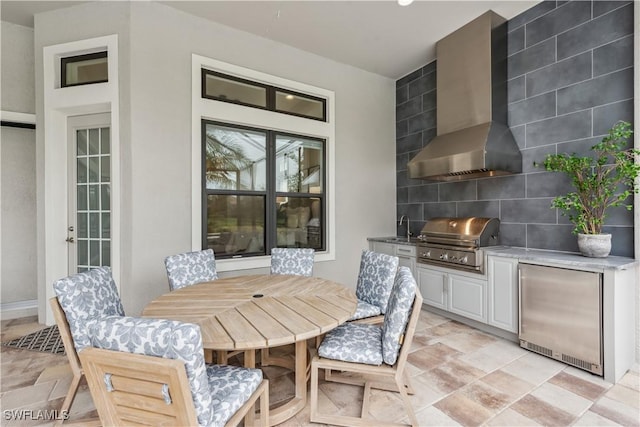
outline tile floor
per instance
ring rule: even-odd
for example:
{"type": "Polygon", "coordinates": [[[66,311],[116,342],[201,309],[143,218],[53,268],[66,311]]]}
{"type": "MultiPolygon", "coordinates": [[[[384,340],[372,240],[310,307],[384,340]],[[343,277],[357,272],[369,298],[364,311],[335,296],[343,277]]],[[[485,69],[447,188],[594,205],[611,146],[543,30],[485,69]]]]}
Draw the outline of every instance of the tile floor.
{"type": "MultiPolygon", "coordinates": [[[[423,310],[409,358],[408,370],[415,390],[412,401],[421,426],[539,426],[640,426],[640,378],[637,364],[614,386],[596,376],[522,349],[518,345],[423,310]]],[[[41,419],[26,421],[6,420],[7,410],[22,409],[34,411],[58,409],[66,393],[71,377],[66,357],[0,347],[1,367],[0,404],[3,411],[1,425],[6,426],[54,425],[51,421],[41,419]]],[[[357,415],[362,401],[362,389],[354,386],[321,382],[319,405],[322,411],[333,411],[347,415],[357,415]]],[[[407,421],[399,399],[393,392],[373,391],[371,415],[380,420],[407,421]]],[[[289,398],[293,392],[293,374],[281,368],[267,367],[264,372],[271,380],[270,398],[272,405],[289,398]]],[[[32,317],[1,322],[1,339],[5,341],[32,332],[43,327],[32,317]]],[[[79,421],[97,416],[86,385],[81,387],[71,411],[71,420],[79,421]]],[[[308,405],[303,411],[281,426],[310,426],[308,405]]]]}

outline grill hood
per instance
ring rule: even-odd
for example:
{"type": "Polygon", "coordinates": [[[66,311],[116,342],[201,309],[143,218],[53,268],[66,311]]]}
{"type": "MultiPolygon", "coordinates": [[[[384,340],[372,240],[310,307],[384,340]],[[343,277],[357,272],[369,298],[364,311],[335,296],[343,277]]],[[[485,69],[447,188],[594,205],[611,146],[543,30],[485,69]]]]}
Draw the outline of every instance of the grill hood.
{"type": "Polygon", "coordinates": [[[522,157],[518,146],[507,124],[507,55],[506,20],[492,11],[489,11],[438,42],[436,46],[437,62],[437,136],[408,163],[409,178],[442,181],[450,181],[509,174],[522,172],[522,157]]]}

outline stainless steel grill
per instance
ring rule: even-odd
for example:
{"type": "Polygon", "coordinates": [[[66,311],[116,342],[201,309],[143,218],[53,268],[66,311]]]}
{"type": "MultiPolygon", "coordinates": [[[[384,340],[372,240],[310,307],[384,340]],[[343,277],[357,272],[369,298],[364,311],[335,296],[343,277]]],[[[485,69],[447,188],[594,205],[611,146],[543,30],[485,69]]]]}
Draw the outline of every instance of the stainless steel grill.
{"type": "Polygon", "coordinates": [[[419,237],[417,261],[423,263],[445,266],[457,269],[482,273],[484,272],[484,259],[482,247],[497,245],[499,241],[499,220],[495,218],[465,217],[461,218],[435,218],[428,220],[419,237]]]}

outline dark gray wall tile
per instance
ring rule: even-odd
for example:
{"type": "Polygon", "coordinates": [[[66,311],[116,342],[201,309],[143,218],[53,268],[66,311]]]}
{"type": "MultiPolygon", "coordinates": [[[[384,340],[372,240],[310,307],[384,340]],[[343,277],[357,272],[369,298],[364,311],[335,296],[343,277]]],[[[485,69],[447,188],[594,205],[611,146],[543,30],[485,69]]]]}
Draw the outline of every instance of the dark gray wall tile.
{"type": "Polygon", "coordinates": [[[628,4],[632,3],[632,0],[626,1],[603,0],[601,1],[593,1],[593,18],[596,18],[604,14],[628,4]]]}
{"type": "Polygon", "coordinates": [[[413,98],[421,95],[426,92],[430,91],[436,88],[436,76],[435,72],[433,72],[422,76],[414,80],[408,84],[408,90],[409,98],[413,98]]]}
{"type": "Polygon", "coordinates": [[[555,40],[550,39],[548,40],[519,52],[509,57],[507,66],[508,72],[508,78],[511,79],[526,73],[553,63],[555,60],[555,49],[556,45],[555,40]]]}
{"type": "Polygon", "coordinates": [[[418,150],[422,148],[422,137],[421,133],[415,133],[401,138],[397,138],[396,143],[396,153],[405,153],[412,152],[418,150]]]}
{"type": "Polygon", "coordinates": [[[538,96],[528,98],[522,101],[509,104],[508,109],[508,122],[509,126],[514,126],[555,116],[556,110],[556,93],[552,91],[538,96]]]}
{"type": "Polygon", "coordinates": [[[417,97],[396,106],[396,120],[403,120],[420,113],[422,110],[422,101],[421,97],[417,97]]]}
{"type": "Polygon", "coordinates": [[[527,47],[531,46],[556,35],[575,26],[587,21],[591,18],[591,3],[584,1],[573,1],[567,3],[544,15],[526,24],[526,43],[527,47]]]}
{"type": "Polygon", "coordinates": [[[406,170],[407,168],[407,162],[409,161],[410,157],[408,153],[401,153],[396,155],[396,169],[397,171],[402,170],[406,170]]]}
{"type": "Polygon", "coordinates": [[[566,32],[558,35],[557,39],[558,59],[563,59],[613,41],[633,33],[633,3],[601,16],[566,32]]]}
{"type": "Polygon", "coordinates": [[[585,110],[532,123],[526,125],[526,140],[527,148],[543,145],[583,138],[591,136],[591,111],[585,110]]]}
{"type": "Polygon", "coordinates": [[[563,251],[578,252],[577,244],[577,240],[576,236],[572,234],[573,227],[569,225],[553,225],[527,224],[527,247],[534,248],[563,251]]]}
{"type": "Polygon", "coordinates": [[[438,184],[428,184],[426,185],[420,185],[409,187],[408,198],[409,203],[427,202],[438,202],[438,184]]]}
{"type": "Polygon", "coordinates": [[[422,97],[423,111],[427,111],[431,110],[436,109],[437,103],[437,94],[436,90],[432,90],[422,95],[422,97]]]}
{"type": "Polygon", "coordinates": [[[461,181],[459,182],[455,182],[439,184],[439,201],[455,201],[476,200],[477,188],[476,181],[461,181]]]}
{"type": "Polygon", "coordinates": [[[633,89],[633,68],[627,68],[627,69],[612,73],[564,88],[558,90],[557,99],[558,114],[564,114],[613,102],[628,99],[632,97],[633,89]]]}
{"type": "Polygon", "coordinates": [[[605,226],[603,229],[603,233],[608,233],[612,235],[612,246],[611,255],[617,256],[632,257],[634,256],[634,244],[633,239],[634,231],[633,227],[609,227],[605,226]]]}
{"type": "Polygon", "coordinates": [[[401,104],[407,101],[409,97],[408,96],[408,85],[403,85],[405,86],[397,87],[396,90],[396,105],[401,104]]]}
{"type": "MultiPolygon", "coordinates": [[[[633,210],[627,210],[625,206],[619,206],[610,208],[606,212],[606,216],[604,224],[611,226],[633,226],[633,210]]],[[[630,197],[625,203],[628,205],[633,205],[633,199],[630,197]]]]}
{"type": "Polygon", "coordinates": [[[508,32],[507,45],[507,54],[511,55],[525,48],[525,27],[523,26],[519,28],[509,33],[508,32]]]}
{"type": "Polygon", "coordinates": [[[403,120],[401,121],[397,121],[396,124],[396,138],[401,138],[407,135],[408,133],[408,122],[407,120],[403,120]]]}
{"type": "Polygon", "coordinates": [[[408,132],[411,133],[418,132],[424,129],[436,128],[436,111],[437,110],[433,109],[409,118],[408,121],[408,132]]]}
{"type": "Polygon", "coordinates": [[[425,130],[422,133],[422,143],[423,147],[425,146],[437,135],[436,128],[433,128],[425,130]]]}
{"type": "Polygon", "coordinates": [[[446,203],[423,203],[424,220],[427,220],[431,218],[442,217],[457,217],[457,204],[454,202],[448,202],[446,203]]]}
{"type": "Polygon", "coordinates": [[[593,135],[606,135],[611,127],[617,122],[621,120],[629,122],[633,124],[633,114],[634,110],[633,99],[610,104],[600,107],[594,108],[593,113],[593,135]]]}
{"type": "Polygon", "coordinates": [[[516,224],[506,223],[501,221],[500,227],[500,231],[499,244],[503,245],[519,247],[526,247],[526,224],[516,224]]]}
{"type": "Polygon", "coordinates": [[[525,198],[525,176],[521,174],[518,175],[514,175],[481,179],[477,181],[478,200],[494,200],[520,198],[525,198]]]}
{"type": "Polygon", "coordinates": [[[557,172],[548,172],[529,173],[526,178],[526,198],[555,197],[574,191],[571,181],[563,173],[557,172]]]}
{"type": "Polygon", "coordinates": [[[408,191],[409,187],[398,187],[396,193],[396,201],[397,205],[408,203],[408,191]]]}
{"type": "Polygon", "coordinates": [[[499,218],[500,212],[500,201],[496,200],[491,201],[483,201],[461,202],[457,202],[457,215],[461,217],[471,217],[476,216],[476,217],[499,218]]]}
{"type": "Polygon", "coordinates": [[[544,146],[522,150],[521,152],[523,160],[523,173],[525,174],[533,172],[540,172],[545,170],[543,164],[545,159],[548,154],[556,154],[556,145],[546,145],[544,146]],[[536,162],[541,166],[537,167],[535,166],[534,162],[536,162]]]}
{"type": "Polygon", "coordinates": [[[633,35],[628,36],[593,50],[593,71],[594,77],[614,71],[629,67],[633,65],[633,35]]]}
{"type": "Polygon", "coordinates": [[[556,4],[555,0],[545,0],[533,7],[525,11],[508,21],[508,31],[511,31],[539,17],[540,16],[545,14],[556,8],[556,4]]]}
{"type": "Polygon", "coordinates": [[[525,76],[523,75],[516,78],[512,79],[507,82],[508,103],[519,101],[524,99],[526,95],[525,92],[525,76]]]}
{"type": "Polygon", "coordinates": [[[510,128],[513,136],[520,149],[522,149],[526,147],[526,128],[527,127],[525,125],[517,126],[510,128]]]}
{"type": "Polygon", "coordinates": [[[431,62],[423,67],[422,70],[423,75],[436,71],[437,61],[435,60],[431,62]]]}
{"type": "Polygon", "coordinates": [[[551,208],[551,198],[538,198],[536,199],[504,200],[500,201],[500,217],[501,221],[510,222],[539,223],[543,223],[556,224],[556,210],[551,208]]]}
{"type": "Polygon", "coordinates": [[[568,142],[556,145],[557,153],[560,154],[564,153],[568,154],[572,154],[574,153],[580,156],[592,156],[593,152],[590,148],[601,141],[601,137],[592,137],[568,142]]]}
{"type": "Polygon", "coordinates": [[[397,80],[396,85],[396,87],[399,87],[405,85],[414,80],[422,76],[422,69],[418,69],[397,80]]]}
{"type": "Polygon", "coordinates": [[[528,97],[583,81],[592,77],[592,59],[591,52],[587,52],[553,64],[527,74],[526,79],[526,92],[528,97]]]}

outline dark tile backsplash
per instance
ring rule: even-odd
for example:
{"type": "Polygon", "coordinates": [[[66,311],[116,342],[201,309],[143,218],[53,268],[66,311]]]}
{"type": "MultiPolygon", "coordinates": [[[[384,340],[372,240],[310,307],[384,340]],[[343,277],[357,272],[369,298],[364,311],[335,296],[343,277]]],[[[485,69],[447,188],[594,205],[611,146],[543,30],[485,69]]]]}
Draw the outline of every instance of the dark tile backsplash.
{"type": "MultiPolygon", "coordinates": [[[[560,152],[588,153],[617,120],[633,121],[633,3],[629,1],[544,1],[508,21],[508,123],[523,155],[523,174],[447,183],[438,183],[408,178],[406,163],[436,135],[436,61],[430,63],[396,81],[397,214],[410,216],[412,233],[416,236],[429,218],[440,216],[487,216],[501,218],[501,243],[512,246],[577,252],[576,238],[571,232],[573,228],[566,217],[550,207],[552,198],[573,189],[565,175],[545,171],[533,163],[543,161],[546,154],[560,152]]],[[[622,208],[611,210],[605,231],[613,234],[612,254],[633,257],[633,213],[622,208]]]]}

